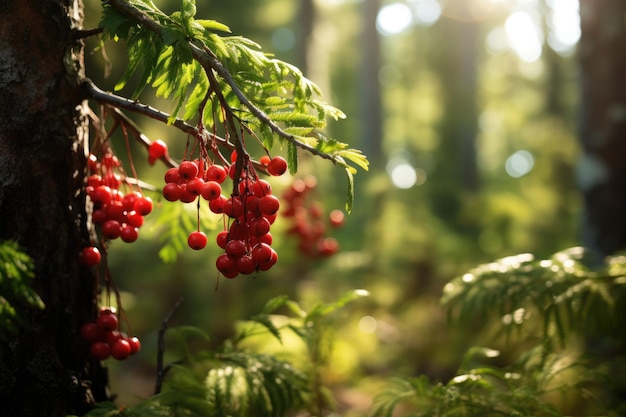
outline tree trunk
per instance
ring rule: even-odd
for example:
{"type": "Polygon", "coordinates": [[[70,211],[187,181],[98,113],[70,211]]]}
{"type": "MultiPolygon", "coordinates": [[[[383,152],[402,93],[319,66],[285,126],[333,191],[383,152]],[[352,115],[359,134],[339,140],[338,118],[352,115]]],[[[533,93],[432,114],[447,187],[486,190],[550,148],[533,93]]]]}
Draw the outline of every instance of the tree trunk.
{"type": "Polygon", "coordinates": [[[622,0],[580,0],[582,33],[579,48],[580,70],[583,106],[580,121],[580,139],[584,153],[579,168],[579,180],[584,199],[583,244],[604,256],[626,247],[626,139],[626,82],[623,77],[626,72],[626,31],[624,19],[626,11],[626,2],[622,0]]]}
{"type": "MultiPolygon", "coordinates": [[[[446,16],[435,25],[436,43],[447,47],[434,50],[435,68],[441,79],[442,96],[444,112],[439,128],[441,143],[436,155],[437,161],[437,171],[429,179],[432,195],[431,199],[434,211],[465,235],[478,232],[473,224],[460,219],[459,215],[463,210],[465,197],[478,192],[480,185],[477,163],[476,143],[478,114],[477,105],[477,74],[479,50],[478,37],[481,23],[467,19],[457,20],[446,16]]],[[[468,12],[469,2],[456,2],[456,11],[462,18],[468,12]]]]}
{"type": "Polygon", "coordinates": [[[89,358],[79,336],[80,324],[93,320],[96,312],[95,276],[91,271],[78,265],[78,255],[81,249],[89,244],[83,188],[86,169],[85,151],[88,137],[86,104],[81,94],[79,79],[83,74],[83,44],[73,35],[82,23],[83,4],[78,0],[2,0],[0,4],[0,123],[0,240],[14,240],[34,259],[36,276],[34,285],[46,306],[44,311],[31,311],[23,319],[29,326],[12,339],[0,365],[0,402],[3,415],[20,416],[65,416],[72,413],[81,414],[88,410],[93,401],[106,399],[106,374],[99,364],[89,358]]]}
{"type": "Polygon", "coordinates": [[[363,5],[363,14],[362,45],[363,55],[360,70],[362,91],[360,96],[362,108],[361,115],[364,122],[360,133],[362,150],[374,164],[382,162],[382,146],[383,132],[381,87],[378,80],[381,63],[380,41],[376,26],[376,20],[381,4],[380,0],[364,0],[363,5]]]}

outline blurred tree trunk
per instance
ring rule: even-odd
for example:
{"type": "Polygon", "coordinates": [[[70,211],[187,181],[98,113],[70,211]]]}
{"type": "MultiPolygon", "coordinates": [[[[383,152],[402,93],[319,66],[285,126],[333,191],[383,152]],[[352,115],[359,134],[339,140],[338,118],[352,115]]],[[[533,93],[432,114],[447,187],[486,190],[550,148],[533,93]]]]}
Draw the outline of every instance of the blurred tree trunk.
{"type": "Polygon", "coordinates": [[[34,260],[36,277],[34,287],[46,305],[45,311],[31,311],[23,319],[29,326],[11,340],[0,363],[0,399],[2,415],[59,417],[74,413],[84,413],[93,401],[105,399],[106,374],[99,365],[88,358],[79,336],[79,326],[95,317],[95,280],[92,272],[78,265],[78,252],[89,242],[86,224],[85,196],[81,191],[85,176],[85,146],[88,136],[86,105],[82,98],[78,80],[83,74],[83,46],[74,36],[73,30],[81,26],[83,6],[79,0],[4,0],[0,17],[0,155],[0,240],[16,240],[34,260]]]}
{"type": "Polygon", "coordinates": [[[308,77],[309,75],[309,54],[311,39],[313,32],[314,24],[316,16],[315,6],[313,0],[301,0],[298,15],[299,26],[298,24],[299,33],[297,34],[296,59],[295,65],[299,67],[303,74],[308,77]]]}
{"type": "Polygon", "coordinates": [[[379,80],[379,73],[381,65],[380,41],[376,26],[376,20],[381,4],[380,0],[364,0],[363,5],[363,21],[362,44],[363,52],[362,64],[360,65],[362,82],[361,101],[362,111],[361,116],[363,121],[361,135],[361,147],[363,151],[373,163],[381,162],[382,154],[382,142],[383,138],[382,117],[381,92],[379,80]]]}
{"type": "Polygon", "coordinates": [[[580,138],[584,154],[579,166],[579,180],[584,199],[583,244],[605,255],[626,248],[626,82],[626,31],[625,24],[626,2],[622,0],[580,0],[582,34],[579,46],[582,112],[580,118],[580,138]]]}
{"type": "Polygon", "coordinates": [[[479,49],[478,43],[479,23],[470,19],[463,19],[464,14],[469,14],[467,2],[456,2],[456,10],[459,20],[444,16],[437,24],[437,45],[446,45],[435,51],[435,69],[441,79],[443,107],[443,115],[439,128],[441,143],[437,153],[437,172],[431,179],[434,209],[440,216],[462,228],[466,232],[472,232],[457,221],[464,204],[464,195],[475,193],[479,187],[476,145],[478,112],[477,107],[477,73],[479,49]]]}

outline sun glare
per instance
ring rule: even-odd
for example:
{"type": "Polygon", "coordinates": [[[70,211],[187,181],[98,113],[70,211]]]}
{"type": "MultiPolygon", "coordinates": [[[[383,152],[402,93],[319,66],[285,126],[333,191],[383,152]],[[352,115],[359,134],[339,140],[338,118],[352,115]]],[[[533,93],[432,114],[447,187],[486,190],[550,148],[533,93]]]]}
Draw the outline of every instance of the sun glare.
{"type": "Polygon", "coordinates": [[[518,55],[520,59],[526,62],[534,62],[540,57],[542,52],[543,34],[539,26],[528,12],[522,11],[516,11],[509,16],[505,23],[505,31],[508,43],[511,49],[518,55]]]}
{"type": "Polygon", "coordinates": [[[392,3],[381,8],[377,16],[376,25],[380,34],[385,35],[393,35],[401,33],[410,27],[413,22],[413,18],[411,10],[405,3],[392,3]]]}

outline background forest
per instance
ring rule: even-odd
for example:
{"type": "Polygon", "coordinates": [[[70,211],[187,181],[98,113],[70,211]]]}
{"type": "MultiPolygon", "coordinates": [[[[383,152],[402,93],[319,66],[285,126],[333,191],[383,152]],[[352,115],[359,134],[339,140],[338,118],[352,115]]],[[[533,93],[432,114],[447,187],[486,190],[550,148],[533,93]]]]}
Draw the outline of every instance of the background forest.
{"type": "MultiPolygon", "coordinates": [[[[234,335],[240,322],[260,311],[268,299],[284,294],[306,306],[334,299],[349,290],[364,289],[370,293],[333,316],[329,358],[323,372],[324,383],[331,388],[340,415],[364,415],[372,410],[372,398],[387,385],[389,378],[425,375],[433,381],[446,381],[455,376],[470,346],[486,346],[503,351],[494,364],[503,366],[517,359],[527,334],[507,334],[476,322],[450,324],[440,301],[446,284],[480,264],[511,255],[531,252],[538,260],[581,243],[581,197],[575,173],[579,158],[577,114],[580,110],[578,69],[575,52],[580,35],[578,0],[410,0],[399,2],[321,0],[197,1],[198,15],[229,24],[232,32],[254,40],[282,60],[295,64],[324,91],[326,100],[349,115],[345,121],[330,125],[330,135],[364,151],[371,163],[370,172],[358,175],[354,208],[343,227],[332,232],[342,246],[339,253],[324,260],[303,258],[285,222],[277,221],[273,247],[280,253],[280,262],[268,273],[218,282],[213,263],[217,248],[171,256],[163,223],[175,224],[178,219],[155,216],[144,226],[138,243],[113,245],[108,258],[112,275],[117,278],[133,330],[142,340],[142,354],[120,363],[109,363],[111,387],[120,404],[132,405],[153,392],[158,331],[161,320],[183,299],[170,325],[193,325],[205,330],[215,347],[234,335]]],[[[343,176],[331,165],[303,154],[297,178],[315,175],[318,182],[314,198],[327,210],[344,207],[345,187],[343,176]]],[[[124,46],[107,41],[101,49],[95,40],[88,40],[87,71],[102,89],[112,90],[125,68],[124,46]]],[[[185,137],[158,124],[138,121],[149,138],[166,140],[172,154],[182,153],[185,137]]],[[[282,354],[299,350],[298,340],[284,339],[282,345],[261,335],[247,342],[262,352],[282,354]]],[[[166,168],[135,157],[134,164],[141,178],[159,185],[166,168]]],[[[100,2],[86,1],[86,28],[98,25],[100,2]]],[[[580,405],[579,398],[554,398],[565,413],[580,405]]],[[[178,0],[159,0],[158,5],[166,12],[178,10],[178,0]]],[[[166,110],[171,105],[145,94],[141,99],[166,110]]],[[[282,177],[273,183],[276,190],[285,190],[294,179],[282,177]]],[[[175,361],[181,354],[174,346],[166,350],[166,361],[175,361]]],[[[119,154],[124,154],[123,140],[119,139],[119,154]]]]}

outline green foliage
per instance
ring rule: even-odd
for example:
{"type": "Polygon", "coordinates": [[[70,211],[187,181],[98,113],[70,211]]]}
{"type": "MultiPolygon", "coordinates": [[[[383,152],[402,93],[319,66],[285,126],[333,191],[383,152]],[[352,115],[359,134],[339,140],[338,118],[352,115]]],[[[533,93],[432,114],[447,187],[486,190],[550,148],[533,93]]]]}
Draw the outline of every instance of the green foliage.
{"type": "Polygon", "coordinates": [[[222,36],[216,32],[230,32],[227,26],[212,20],[195,19],[195,0],[182,0],[180,10],[169,15],[162,12],[152,1],[140,0],[120,1],[104,3],[104,11],[100,24],[104,31],[102,36],[115,40],[123,40],[127,43],[128,59],[127,69],[116,85],[117,90],[124,88],[136,73],[143,67],[132,96],[136,99],[146,86],[154,88],[157,96],[174,99],[175,107],[169,118],[170,124],[175,121],[180,110],[184,107],[184,120],[197,120],[199,124],[214,129],[219,125],[224,125],[234,140],[243,142],[239,135],[245,132],[259,139],[265,148],[273,148],[277,138],[281,146],[288,145],[288,160],[292,174],[297,170],[296,145],[324,157],[345,168],[349,178],[347,209],[351,209],[354,191],[352,176],[357,170],[347,162],[368,170],[368,161],[358,150],[348,149],[347,145],[326,137],[318,131],[325,128],[327,117],[336,120],[346,117],[340,110],[316,98],[321,95],[319,88],[304,76],[298,68],[264,53],[258,44],[242,36],[222,36]],[[239,124],[241,132],[236,131],[235,123],[239,124]]]}
{"type": "Polygon", "coordinates": [[[620,352],[626,344],[621,329],[624,314],[626,257],[619,255],[607,258],[602,264],[594,254],[582,248],[577,247],[560,252],[545,260],[536,260],[529,254],[512,256],[479,266],[449,283],[445,288],[442,300],[450,310],[450,316],[457,324],[468,325],[475,323],[494,324],[511,337],[511,328],[516,327],[517,343],[526,342],[532,344],[512,365],[496,366],[484,362],[501,354],[496,350],[480,347],[471,348],[463,360],[456,376],[446,383],[433,382],[424,376],[413,378],[395,378],[375,399],[373,417],[389,417],[399,409],[412,416],[561,416],[563,411],[554,404],[555,397],[583,399],[586,407],[592,414],[619,415],[624,407],[620,390],[625,386],[623,378],[615,369],[625,369],[626,359],[620,352]],[[537,329],[529,328],[523,336],[520,329],[533,316],[542,323],[537,329]],[[588,342],[581,352],[578,339],[588,342]]]}
{"type": "Polygon", "coordinates": [[[24,318],[26,309],[41,309],[45,307],[42,300],[31,287],[31,281],[34,276],[34,266],[31,259],[26,253],[22,252],[16,243],[11,241],[2,241],[0,245],[0,344],[5,346],[9,336],[18,331],[21,326],[26,325],[24,318]]]}
{"type": "Polygon", "coordinates": [[[542,330],[543,336],[556,337],[562,344],[572,331],[585,332],[594,329],[605,333],[610,330],[619,328],[618,306],[626,304],[626,256],[615,256],[607,259],[605,264],[599,264],[596,256],[583,248],[575,247],[557,253],[548,259],[536,260],[530,253],[508,257],[480,266],[447,284],[444,290],[443,301],[454,319],[461,322],[478,318],[501,318],[507,331],[520,326],[531,316],[543,323],[542,330]]]}
{"type": "Polygon", "coordinates": [[[190,326],[177,327],[167,331],[183,352],[183,358],[166,367],[167,374],[161,391],[134,406],[120,407],[110,402],[100,403],[84,417],[185,416],[200,417],[282,417],[296,411],[315,410],[330,403],[326,389],[322,386],[317,373],[322,362],[316,352],[326,350],[321,348],[322,334],[327,331],[329,317],[352,301],[367,295],[362,289],[345,293],[333,302],[316,304],[307,312],[297,303],[286,296],[278,296],[269,300],[260,312],[244,323],[240,334],[232,340],[227,340],[220,349],[206,349],[194,352],[188,346],[199,338],[206,342],[209,337],[200,329],[190,326]],[[242,342],[250,337],[267,334],[282,342],[282,331],[293,331],[306,342],[310,366],[300,371],[292,363],[277,356],[241,348],[242,342]],[[280,328],[272,322],[276,319],[276,312],[286,308],[292,320],[280,328]]]}

